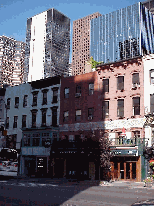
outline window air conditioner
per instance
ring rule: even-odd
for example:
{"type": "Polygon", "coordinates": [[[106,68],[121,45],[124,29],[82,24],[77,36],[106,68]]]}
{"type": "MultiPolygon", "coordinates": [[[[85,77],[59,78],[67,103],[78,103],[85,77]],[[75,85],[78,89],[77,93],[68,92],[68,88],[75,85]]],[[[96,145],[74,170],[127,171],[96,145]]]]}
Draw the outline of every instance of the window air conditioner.
{"type": "Polygon", "coordinates": [[[75,96],[76,98],[81,96],[81,93],[76,93],[75,96]]]}
{"type": "Polygon", "coordinates": [[[90,116],[89,115],[88,120],[92,120],[93,118],[94,117],[90,116]]]}

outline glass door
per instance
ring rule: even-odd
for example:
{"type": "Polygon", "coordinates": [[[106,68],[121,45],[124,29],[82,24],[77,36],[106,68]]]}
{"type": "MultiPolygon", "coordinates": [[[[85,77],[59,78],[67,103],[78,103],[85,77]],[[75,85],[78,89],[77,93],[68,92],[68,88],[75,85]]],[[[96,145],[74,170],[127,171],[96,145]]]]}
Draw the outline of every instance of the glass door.
{"type": "Polygon", "coordinates": [[[130,179],[130,163],[128,162],[126,162],[126,179],[130,179]]]}
{"type": "Polygon", "coordinates": [[[124,179],[124,162],[121,162],[120,165],[120,179],[124,179]]]}

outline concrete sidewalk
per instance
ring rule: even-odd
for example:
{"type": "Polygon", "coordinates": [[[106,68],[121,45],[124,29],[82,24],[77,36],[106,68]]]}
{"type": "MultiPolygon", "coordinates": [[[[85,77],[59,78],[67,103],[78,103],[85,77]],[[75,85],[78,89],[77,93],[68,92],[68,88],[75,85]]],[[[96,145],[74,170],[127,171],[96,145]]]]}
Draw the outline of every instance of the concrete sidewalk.
{"type": "MultiPolygon", "coordinates": [[[[16,181],[20,183],[35,183],[48,184],[61,185],[65,186],[70,185],[93,186],[108,186],[121,187],[138,188],[145,188],[144,186],[144,182],[140,182],[126,181],[114,181],[106,182],[108,181],[91,180],[87,180],[81,181],[71,180],[64,178],[59,178],[61,179],[56,178],[50,179],[52,178],[39,178],[25,177],[15,176],[17,177],[0,176],[1,177],[0,179],[3,180],[9,180],[16,181]]],[[[149,188],[154,189],[154,183],[153,185],[148,187],[149,188]]]]}

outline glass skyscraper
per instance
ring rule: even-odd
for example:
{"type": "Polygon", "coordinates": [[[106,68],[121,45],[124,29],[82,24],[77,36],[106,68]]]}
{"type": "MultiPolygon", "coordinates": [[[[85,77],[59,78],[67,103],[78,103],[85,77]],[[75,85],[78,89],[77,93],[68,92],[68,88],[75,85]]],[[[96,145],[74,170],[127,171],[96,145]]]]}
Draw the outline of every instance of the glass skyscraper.
{"type": "Polygon", "coordinates": [[[95,59],[93,60],[104,62],[104,63],[113,62],[138,56],[146,54],[154,53],[154,23],[153,14],[141,3],[139,2],[135,4],[110,13],[91,20],[91,39],[90,46],[91,56],[95,59]]]}

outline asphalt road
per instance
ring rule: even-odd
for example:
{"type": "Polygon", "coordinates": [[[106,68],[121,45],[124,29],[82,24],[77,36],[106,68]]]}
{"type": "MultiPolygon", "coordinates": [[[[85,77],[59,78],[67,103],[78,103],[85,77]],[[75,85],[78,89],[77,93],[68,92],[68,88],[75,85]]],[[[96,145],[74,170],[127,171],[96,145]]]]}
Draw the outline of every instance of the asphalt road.
{"type": "Polygon", "coordinates": [[[73,206],[94,206],[98,205],[113,206],[127,206],[131,205],[135,202],[154,198],[154,190],[147,188],[136,188],[132,189],[127,187],[98,186],[94,186],[90,187],[86,185],[73,185],[69,186],[47,184],[31,183],[21,183],[5,181],[0,181],[0,206],[7,205],[11,206],[28,205],[53,205],[58,206],[56,205],[73,206]]]}

